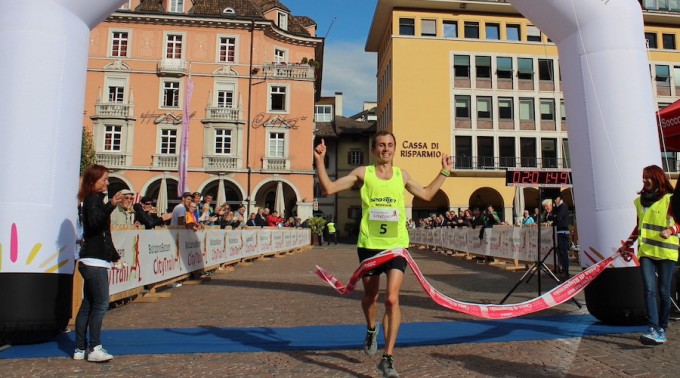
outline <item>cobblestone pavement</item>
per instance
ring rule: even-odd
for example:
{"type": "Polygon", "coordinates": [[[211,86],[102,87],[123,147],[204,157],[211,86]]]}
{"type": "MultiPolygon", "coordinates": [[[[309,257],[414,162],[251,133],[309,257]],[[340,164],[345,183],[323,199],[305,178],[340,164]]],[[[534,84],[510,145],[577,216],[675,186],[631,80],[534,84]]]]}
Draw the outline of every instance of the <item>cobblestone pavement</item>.
{"type": "MultiPolygon", "coordinates": [[[[320,247],[275,258],[258,260],[250,265],[240,264],[233,272],[217,271],[207,283],[165,289],[173,295],[156,303],[132,303],[110,310],[105,317],[104,329],[130,329],[190,327],[285,327],[314,325],[361,324],[360,292],[344,297],[337,294],[313,273],[316,264],[324,267],[343,281],[347,280],[358,264],[354,245],[341,245],[330,247],[320,247]]],[[[676,347],[680,328],[673,322],[668,333],[668,342],[663,346],[645,347],[638,343],[638,334],[631,334],[549,340],[494,343],[478,343],[397,348],[394,361],[402,377],[610,377],[614,376],[677,377],[680,349],[676,347]]],[[[120,355],[108,363],[98,364],[62,358],[0,360],[0,377],[72,377],[76,376],[151,377],[380,377],[376,367],[379,357],[367,357],[361,349],[352,350],[153,355],[120,355]]],[[[523,274],[429,251],[411,248],[411,252],[429,281],[446,295],[459,300],[482,303],[498,303],[523,274]]],[[[438,307],[427,297],[411,273],[407,273],[401,297],[403,322],[437,322],[475,319],[438,307]]],[[[527,283],[522,283],[512,294],[506,303],[522,302],[537,295],[536,278],[527,283]]],[[[584,306],[581,310],[570,301],[539,315],[578,314],[588,313],[584,306]]],[[[552,284],[543,278],[543,290],[548,290],[552,284]]],[[[585,303],[581,293],[576,299],[585,303]]]]}

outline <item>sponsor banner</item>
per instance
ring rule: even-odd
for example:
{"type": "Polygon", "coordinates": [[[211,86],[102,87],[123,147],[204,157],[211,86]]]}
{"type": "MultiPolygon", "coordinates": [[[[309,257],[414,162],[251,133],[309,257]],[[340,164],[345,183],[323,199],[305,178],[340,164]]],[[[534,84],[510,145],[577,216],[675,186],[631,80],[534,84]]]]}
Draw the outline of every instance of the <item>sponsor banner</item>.
{"type": "Polygon", "coordinates": [[[180,262],[185,271],[189,272],[203,268],[206,266],[203,244],[205,231],[200,231],[196,232],[183,230],[179,232],[179,240],[180,262]]]}
{"type": "Polygon", "coordinates": [[[541,227],[541,251],[540,255],[542,259],[544,257],[550,253],[553,248],[553,228],[549,226],[541,227]]]}
{"type": "Polygon", "coordinates": [[[521,227],[519,233],[520,241],[516,255],[518,260],[523,261],[528,261],[535,260],[535,255],[533,259],[529,257],[527,251],[530,249],[528,245],[528,241],[530,237],[530,230],[535,227],[521,227]]]}
{"type": "Polygon", "coordinates": [[[502,240],[500,229],[496,228],[487,228],[485,231],[485,238],[488,240],[487,253],[488,256],[495,256],[500,255],[500,252],[502,240]]]}
{"type": "Polygon", "coordinates": [[[475,254],[481,255],[485,252],[482,246],[482,241],[479,237],[479,229],[473,229],[469,228],[467,231],[466,245],[469,252],[475,254]]]}
{"type": "Polygon", "coordinates": [[[520,257],[521,252],[525,249],[523,236],[526,232],[526,228],[518,227],[512,227],[512,232],[511,230],[510,235],[511,240],[510,242],[512,254],[513,259],[521,260],[520,257]]]}
{"type": "Polygon", "coordinates": [[[206,230],[195,232],[191,230],[122,230],[112,231],[112,238],[124,264],[119,268],[109,269],[109,282],[111,295],[139,287],[167,280],[200,269],[259,255],[258,250],[258,233],[265,233],[263,240],[269,240],[268,252],[277,252],[310,245],[310,234],[308,229],[281,230],[273,231],[251,230],[206,230]],[[286,239],[290,242],[291,246],[286,246],[286,239]]]}
{"type": "Polygon", "coordinates": [[[309,230],[298,230],[296,234],[296,242],[295,247],[301,247],[306,245],[310,245],[310,238],[311,238],[309,230]]]}
{"type": "Polygon", "coordinates": [[[343,295],[351,294],[364,273],[385,263],[396,257],[404,257],[423,289],[434,302],[441,306],[451,310],[486,319],[506,319],[526,315],[547,309],[568,301],[581,291],[591,282],[607,267],[621,255],[613,255],[599,262],[562,283],[545,294],[527,301],[515,304],[497,305],[480,304],[458,301],[443,294],[433,287],[425,278],[417,265],[407,250],[400,248],[396,248],[391,250],[387,250],[361,262],[360,266],[352,275],[346,286],[327,271],[317,265],[316,275],[329,284],[339,293],[343,295]]]}
{"type": "Polygon", "coordinates": [[[242,231],[243,246],[242,249],[242,257],[246,258],[256,256],[258,256],[258,231],[252,230],[242,231]]]}
{"type": "Polygon", "coordinates": [[[283,237],[284,231],[281,230],[271,231],[271,238],[272,250],[275,251],[283,251],[284,249],[284,241],[283,237]]]}
{"type": "MultiPolygon", "coordinates": [[[[479,239],[480,228],[473,229],[465,227],[461,228],[415,229],[409,229],[409,236],[412,244],[432,246],[468,253],[522,261],[536,261],[538,254],[538,227],[524,227],[504,225],[499,225],[485,230],[483,239],[479,239]]],[[[545,225],[541,230],[541,258],[545,257],[553,249],[553,228],[545,225]]]]}
{"type": "Polygon", "coordinates": [[[454,245],[452,248],[455,250],[463,252],[468,252],[466,247],[467,243],[467,228],[456,227],[454,231],[454,245]]]}
{"type": "Polygon", "coordinates": [[[453,250],[454,248],[454,236],[455,228],[445,228],[444,230],[443,228],[444,238],[444,247],[448,250],[453,250]]]}
{"type": "Polygon", "coordinates": [[[293,242],[294,242],[294,236],[295,236],[293,232],[284,232],[282,233],[283,241],[283,248],[287,250],[293,249],[295,246],[293,242]]]}
{"type": "Polygon", "coordinates": [[[514,259],[516,251],[515,244],[517,242],[514,238],[514,232],[516,228],[509,226],[502,226],[500,227],[494,228],[494,234],[497,234],[500,240],[499,239],[500,246],[497,251],[492,251],[495,252],[492,256],[509,259],[514,259]]]}
{"type": "Polygon", "coordinates": [[[444,232],[445,228],[436,228],[435,230],[434,228],[435,234],[435,245],[442,246],[444,245],[444,232]]]}
{"type": "Polygon", "coordinates": [[[272,241],[271,237],[272,231],[269,229],[264,228],[257,233],[257,251],[261,254],[269,253],[272,252],[272,241]]]}
{"type": "Polygon", "coordinates": [[[142,274],[142,264],[140,264],[140,245],[144,243],[140,241],[141,233],[134,231],[124,231],[126,232],[114,233],[113,237],[114,244],[124,264],[120,269],[111,269],[108,271],[110,291],[119,292],[138,287],[140,282],[142,282],[142,277],[147,276],[146,272],[142,274]]]}
{"type": "Polygon", "coordinates": [[[434,241],[434,229],[426,229],[425,232],[426,232],[425,239],[425,244],[431,246],[435,244],[434,241]]]}
{"type": "Polygon", "coordinates": [[[227,260],[232,261],[241,259],[244,255],[243,250],[243,232],[237,231],[227,230],[225,234],[226,246],[227,254],[228,256],[227,260]]]}
{"type": "Polygon", "coordinates": [[[203,244],[206,266],[214,266],[229,260],[225,242],[226,232],[221,230],[206,230],[204,244],[203,244]]]}

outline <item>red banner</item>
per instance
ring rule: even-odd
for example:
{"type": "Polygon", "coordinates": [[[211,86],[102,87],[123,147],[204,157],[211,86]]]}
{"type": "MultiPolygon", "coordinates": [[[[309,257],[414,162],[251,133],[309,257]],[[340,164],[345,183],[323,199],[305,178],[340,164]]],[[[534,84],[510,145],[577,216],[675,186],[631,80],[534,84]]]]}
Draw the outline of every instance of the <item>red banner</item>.
{"type": "Polygon", "coordinates": [[[344,295],[351,294],[354,290],[356,284],[366,272],[396,257],[404,257],[424,290],[436,304],[451,310],[486,319],[505,319],[524,315],[540,311],[563,303],[571,299],[581,291],[591,282],[620,255],[613,255],[588,268],[544,294],[531,300],[515,304],[499,305],[478,304],[459,301],[451,298],[443,294],[429,284],[421,272],[419,268],[407,250],[398,248],[381,252],[375,256],[363,261],[351,277],[347,285],[340,282],[331,274],[317,265],[317,275],[332,286],[335,290],[344,295]]]}

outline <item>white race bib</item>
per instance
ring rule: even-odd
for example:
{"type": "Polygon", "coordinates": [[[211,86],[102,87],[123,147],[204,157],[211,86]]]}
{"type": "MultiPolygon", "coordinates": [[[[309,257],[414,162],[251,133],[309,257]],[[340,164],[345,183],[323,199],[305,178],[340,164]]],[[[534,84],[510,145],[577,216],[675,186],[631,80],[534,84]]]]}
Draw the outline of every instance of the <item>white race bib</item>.
{"type": "Polygon", "coordinates": [[[386,222],[399,222],[399,214],[398,209],[394,208],[371,208],[369,211],[369,221],[386,222]]]}

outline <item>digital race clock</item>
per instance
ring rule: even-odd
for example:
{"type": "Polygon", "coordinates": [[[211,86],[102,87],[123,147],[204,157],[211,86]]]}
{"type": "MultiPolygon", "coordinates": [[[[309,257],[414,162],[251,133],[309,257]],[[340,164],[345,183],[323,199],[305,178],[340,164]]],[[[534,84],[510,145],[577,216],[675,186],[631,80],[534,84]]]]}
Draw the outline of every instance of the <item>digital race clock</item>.
{"type": "Polygon", "coordinates": [[[524,168],[520,169],[508,168],[506,172],[506,185],[509,186],[536,187],[572,187],[572,177],[571,170],[559,169],[528,169],[524,168]]]}

